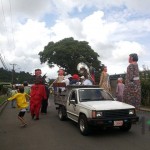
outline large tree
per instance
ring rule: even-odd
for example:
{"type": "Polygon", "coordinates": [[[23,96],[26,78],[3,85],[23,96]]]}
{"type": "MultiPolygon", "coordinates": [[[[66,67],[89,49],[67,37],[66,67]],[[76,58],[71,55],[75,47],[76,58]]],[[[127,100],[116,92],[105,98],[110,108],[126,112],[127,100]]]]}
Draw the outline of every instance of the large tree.
{"type": "Polygon", "coordinates": [[[80,41],[74,40],[71,36],[70,38],[66,38],[55,43],[53,42],[49,42],[47,46],[45,46],[43,51],[39,52],[40,59],[41,63],[43,63],[47,62],[47,64],[51,67],[55,66],[53,65],[57,65],[60,67],[64,68],[66,72],[72,74],[77,73],[77,67],[78,63],[83,62],[88,65],[89,68],[90,64],[97,70],[99,70],[101,62],[98,60],[99,56],[89,45],[88,42],[84,41],[80,41]]]}

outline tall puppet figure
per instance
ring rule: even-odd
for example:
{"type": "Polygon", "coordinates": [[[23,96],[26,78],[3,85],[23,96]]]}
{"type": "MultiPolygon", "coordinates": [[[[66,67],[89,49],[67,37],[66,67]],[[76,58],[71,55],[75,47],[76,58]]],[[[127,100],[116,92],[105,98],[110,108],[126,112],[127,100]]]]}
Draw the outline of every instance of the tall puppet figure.
{"type": "Polygon", "coordinates": [[[35,83],[31,88],[30,97],[31,95],[30,102],[30,109],[32,118],[33,120],[35,116],[36,118],[34,119],[39,120],[39,116],[41,105],[43,99],[47,99],[47,97],[45,87],[43,84],[43,80],[41,76],[41,71],[38,71],[38,74],[36,74],[37,73],[35,69],[35,82],[35,83]]]}
{"type": "Polygon", "coordinates": [[[63,69],[59,69],[58,74],[58,76],[56,82],[60,83],[61,82],[64,80],[64,70],[63,69]]]}
{"type": "Polygon", "coordinates": [[[100,88],[104,88],[106,91],[111,92],[111,88],[110,83],[109,74],[107,72],[107,67],[105,66],[103,66],[103,69],[100,77],[100,81],[99,84],[100,88]]]}
{"type": "Polygon", "coordinates": [[[129,59],[128,60],[129,64],[127,68],[127,71],[125,81],[125,87],[123,97],[124,102],[125,102],[134,106],[135,106],[136,109],[139,109],[140,108],[141,98],[141,86],[139,73],[138,62],[137,64],[138,60],[138,55],[135,53],[129,55],[129,59]]]}
{"type": "Polygon", "coordinates": [[[95,69],[92,65],[92,63],[89,68],[90,75],[93,82],[94,85],[95,83],[95,69]]]}
{"type": "Polygon", "coordinates": [[[35,69],[35,76],[41,76],[42,72],[41,69],[35,69]]]}

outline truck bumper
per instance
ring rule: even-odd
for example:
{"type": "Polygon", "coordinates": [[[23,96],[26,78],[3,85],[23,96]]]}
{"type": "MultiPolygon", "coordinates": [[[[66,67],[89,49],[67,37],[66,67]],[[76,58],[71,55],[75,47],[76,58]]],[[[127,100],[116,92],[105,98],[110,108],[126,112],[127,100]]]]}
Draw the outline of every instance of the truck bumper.
{"type": "MultiPolygon", "coordinates": [[[[118,125],[115,125],[115,122],[122,122],[123,124],[124,125],[129,124],[133,124],[139,121],[139,117],[135,116],[135,117],[120,118],[109,118],[105,119],[107,118],[95,119],[88,119],[88,124],[92,126],[98,126],[109,127],[113,127],[118,125]]],[[[119,124],[118,126],[120,126],[119,124]]]]}

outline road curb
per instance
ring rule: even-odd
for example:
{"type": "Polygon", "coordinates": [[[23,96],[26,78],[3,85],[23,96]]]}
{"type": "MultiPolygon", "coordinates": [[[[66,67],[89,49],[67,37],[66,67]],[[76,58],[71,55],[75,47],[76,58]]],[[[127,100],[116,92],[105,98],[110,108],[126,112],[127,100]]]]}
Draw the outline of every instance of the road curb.
{"type": "Polygon", "coordinates": [[[7,100],[3,102],[0,106],[0,115],[6,106],[8,102],[7,100]]]}
{"type": "Polygon", "coordinates": [[[142,107],[141,106],[140,111],[145,111],[150,112],[150,108],[146,108],[142,107]]]}

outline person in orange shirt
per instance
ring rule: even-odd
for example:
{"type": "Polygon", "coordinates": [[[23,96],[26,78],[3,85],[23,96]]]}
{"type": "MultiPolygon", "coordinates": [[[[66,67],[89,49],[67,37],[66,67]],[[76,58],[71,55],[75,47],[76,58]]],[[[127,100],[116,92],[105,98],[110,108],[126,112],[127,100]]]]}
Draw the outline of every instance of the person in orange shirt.
{"type": "Polygon", "coordinates": [[[15,94],[9,98],[8,97],[8,101],[16,100],[17,106],[20,111],[19,110],[18,119],[21,121],[22,125],[21,126],[23,127],[27,125],[26,120],[25,122],[24,117],[26,110],[26,109],[28,106],[28,102],[25,100],[30,97],[28,94],[24,93],[24,87],[22,86],[21,85],[18,89],[18,93],[15,94]]]}

